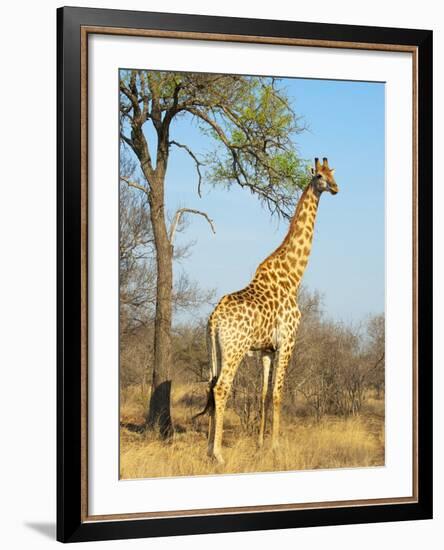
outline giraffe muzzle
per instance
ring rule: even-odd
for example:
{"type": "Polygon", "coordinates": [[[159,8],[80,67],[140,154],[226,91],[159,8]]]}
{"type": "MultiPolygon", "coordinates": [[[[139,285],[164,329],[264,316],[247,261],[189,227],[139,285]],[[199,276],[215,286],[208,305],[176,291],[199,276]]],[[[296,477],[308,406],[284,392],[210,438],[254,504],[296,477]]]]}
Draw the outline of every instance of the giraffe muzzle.
{"type": "Polygon", "coordinates": [[[330,184],[329,187],[329,191],[332,195],[336,195],[339,191],[337,184],[330,184]]]}

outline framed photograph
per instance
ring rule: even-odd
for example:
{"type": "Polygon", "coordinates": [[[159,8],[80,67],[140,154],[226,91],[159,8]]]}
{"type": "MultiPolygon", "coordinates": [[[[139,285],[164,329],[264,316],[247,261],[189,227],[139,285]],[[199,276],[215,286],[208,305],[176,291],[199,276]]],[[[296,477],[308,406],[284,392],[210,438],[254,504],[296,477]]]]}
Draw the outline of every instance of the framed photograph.
{"type": "Polygon", "coordinates": [[[58,9],[58,540],[66,542],[421,519],[432,518],[432,31],[79,8],[58,9]]]}

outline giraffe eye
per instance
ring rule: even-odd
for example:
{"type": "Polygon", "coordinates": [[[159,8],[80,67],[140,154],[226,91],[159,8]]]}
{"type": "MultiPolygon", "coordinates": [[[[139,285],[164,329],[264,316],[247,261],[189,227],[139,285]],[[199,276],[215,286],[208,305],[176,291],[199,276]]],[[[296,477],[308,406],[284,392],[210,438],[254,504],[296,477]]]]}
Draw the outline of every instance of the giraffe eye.
{"type": "Polygon", "coordinates": [[[322,178],[322,174],[317,174],[317,178],[320,179],[322,178]]]}

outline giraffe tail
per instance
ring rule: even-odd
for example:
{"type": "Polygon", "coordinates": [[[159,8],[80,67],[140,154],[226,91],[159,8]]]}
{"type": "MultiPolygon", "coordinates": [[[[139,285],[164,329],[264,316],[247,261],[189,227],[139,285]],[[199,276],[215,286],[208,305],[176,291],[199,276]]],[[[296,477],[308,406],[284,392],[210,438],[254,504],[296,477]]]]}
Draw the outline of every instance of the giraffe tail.
{"type": "Polygon", "coordinates": [[[211,365],[211,376],[209,384],[208,395],[206,404],[203,410],[192,417],[193,420],[208,413],[212,414],[214,410],[215,406],[214,392],[214,388],[218,380],[217,357],[216,340],[216,336],[214,326],[208,325],[208,335],[207,340],[210,359],[211,365]]]}
{"type": "Polygon", "coordinates": [[[212,413],[214,409],[215,406],[214,393],[213,389],[217,382],[217,377],[213,377],[210,382],[209,385],[208,395],[206,404],[203,410],[192,417],[193,420],[208,413],[212,413]]]}

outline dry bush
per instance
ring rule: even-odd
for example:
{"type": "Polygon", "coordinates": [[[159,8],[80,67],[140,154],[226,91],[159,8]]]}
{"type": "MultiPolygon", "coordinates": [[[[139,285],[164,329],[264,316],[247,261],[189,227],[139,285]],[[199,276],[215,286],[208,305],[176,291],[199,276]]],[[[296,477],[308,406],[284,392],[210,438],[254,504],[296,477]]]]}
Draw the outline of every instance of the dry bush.
{"type": "Polygon", "coordinates": [[[378,398],[383,398],[384,379],[385,373],[384,350],[385,345],[384,316],[380,315],[369,318],[366,324],[359,326],[350,326],[324,319],[322,313],[320,296],[303,291],[299,296],[302,313],[302,321],[297,336],[294,352],[289,366],[286,384],[287,393],[294,395],[298,393],[304,398],[314,417],[318,420],[326,415],[355,415],[359,413],[371,388],[377,388],[378,398]]]}

